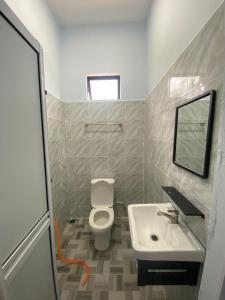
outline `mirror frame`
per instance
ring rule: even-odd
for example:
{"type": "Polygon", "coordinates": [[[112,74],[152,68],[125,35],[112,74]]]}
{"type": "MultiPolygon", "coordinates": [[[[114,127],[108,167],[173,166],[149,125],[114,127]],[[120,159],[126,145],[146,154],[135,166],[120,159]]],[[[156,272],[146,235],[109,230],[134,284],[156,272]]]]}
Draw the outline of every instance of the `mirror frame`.
{"type": "Polygon", "coordinates": [[[194,98],[190,101],[186,102],[185,104],[179,105],[176,106],[175,121],[174,139],[173,150],[173,163],[178,166],[202,178],[208,178],[209,172],[210,159],[211,149],[212,140],[213,128],[213,124],[215,107],[216,91],[214,90],[210,90],[194,98]],[[177,126],[179,110],[182,107],[186,106],[203,98],[207,96],[210,96],[209,112],[208,117],[208,125],[206,139],[205,151],[204,166],[203,173],[199,173],[191,169],[180,164],[176,161],[176,153],[177,131],[177,126]]]}

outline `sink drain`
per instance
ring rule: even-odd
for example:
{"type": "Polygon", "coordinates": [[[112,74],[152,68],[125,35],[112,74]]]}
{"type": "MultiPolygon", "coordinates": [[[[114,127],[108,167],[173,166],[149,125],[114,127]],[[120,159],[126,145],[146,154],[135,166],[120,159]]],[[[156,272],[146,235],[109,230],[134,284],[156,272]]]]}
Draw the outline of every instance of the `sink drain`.
{"type": "Polygon", "coordinates": [[[158,241],[158,239],[157,235],[154,235],[154,234],[149,237],[154,241],[158,241]]]}

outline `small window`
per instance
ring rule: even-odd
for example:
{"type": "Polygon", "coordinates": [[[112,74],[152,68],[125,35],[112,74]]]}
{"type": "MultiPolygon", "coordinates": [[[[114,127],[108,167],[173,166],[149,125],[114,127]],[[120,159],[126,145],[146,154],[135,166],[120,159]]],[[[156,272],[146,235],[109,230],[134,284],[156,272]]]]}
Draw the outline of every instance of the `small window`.
{"type": "Polygon", "coordinates": [[[107,75],[105,76],[87,76],[87,90],[88,98],[91,100],[116,100],[120,99],[120,76],[118,75],[107,75]]]}

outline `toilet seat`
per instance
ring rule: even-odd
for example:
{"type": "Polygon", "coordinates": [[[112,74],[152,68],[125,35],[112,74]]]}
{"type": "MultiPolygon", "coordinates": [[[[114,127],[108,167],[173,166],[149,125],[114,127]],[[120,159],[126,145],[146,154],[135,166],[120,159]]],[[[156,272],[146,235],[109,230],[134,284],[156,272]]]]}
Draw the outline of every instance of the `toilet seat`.
{"type": "Polygon", "coordinates": [[[93,208],[90,213],[89,220],[89,224],[91,228],[94,233],[102,233],[110,229],[112,226],[114,219],[114,212],[113,208],[107,207],[100,207],[96,208],[93,208]]]}

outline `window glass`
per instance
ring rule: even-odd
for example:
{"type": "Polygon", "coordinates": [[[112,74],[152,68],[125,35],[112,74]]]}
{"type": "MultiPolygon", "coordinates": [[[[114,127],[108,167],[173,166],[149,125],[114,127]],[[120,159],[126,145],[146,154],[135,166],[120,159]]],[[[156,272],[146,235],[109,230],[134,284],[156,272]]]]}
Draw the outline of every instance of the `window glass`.
{"type": "Polygon", "coordinates": [[[87,90],[88,98],[91,100],[115,100],[120,99],[120,76],[88,76],[87,79],[87,90]]]}

